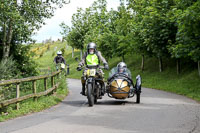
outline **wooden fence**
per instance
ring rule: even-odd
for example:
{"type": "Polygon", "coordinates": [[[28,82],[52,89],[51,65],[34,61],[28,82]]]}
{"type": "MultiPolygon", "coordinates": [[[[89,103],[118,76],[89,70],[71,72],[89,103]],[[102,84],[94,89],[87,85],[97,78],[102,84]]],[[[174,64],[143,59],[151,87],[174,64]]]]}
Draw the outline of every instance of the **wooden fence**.
{"type": "Polygon", "coordinates": [[[0,108],[4,107],[8,105],[16,103],[16,108],[19,109],[20,105],[19,106],[19,102],[27,99],[32,98],[33,98],[36,102],[38,97],[46,95],[57,90],[55,89],[58,87],[59,83],[55,83],[55,77],[59,77],[59,73],[60,75],[61,71],[56,71],[51,74],[38,76],[31,77],[20,79],[14,79],[10,80],[0,81],[0,87],[2,86],[15,84],[16,86],[16,98],[11,99],[0,102],[0,108]],[[33,92],[34,93],[23,96],[20,97],[20,84],[23,82],[32,82],[32,90],[33,92]],[[44,85],[45,91],[38,93],[37,92],[36,81],[43,79],[44,79],[44,85]],[[51,78],[51,88],[47,88],[47,79],[50,78],[51,78]]]}

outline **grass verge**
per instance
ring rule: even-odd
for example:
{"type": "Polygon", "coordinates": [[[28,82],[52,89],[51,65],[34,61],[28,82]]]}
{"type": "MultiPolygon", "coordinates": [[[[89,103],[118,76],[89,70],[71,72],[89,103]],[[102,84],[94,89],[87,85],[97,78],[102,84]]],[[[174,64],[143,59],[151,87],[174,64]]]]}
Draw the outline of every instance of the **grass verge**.
{"type": "Polygon", "coordinates": [[[66,80],[63,75],[63,78],[61,78],[59,86],[56,92],[52,95],[43,96],[39,98],[38,98],[37,102],[34,102],[33,99],[29,99],[20,103],[20,109],[18,110],[15,109],[15,105],[14,104],[6,107],[0,110],[1,114],[0,115],[0,122],[10,119],[12,119],[21,116],[36,112],[39,112],[55,105],[62,101],[68,93],[67,84],[66,85],[66,80]]]}

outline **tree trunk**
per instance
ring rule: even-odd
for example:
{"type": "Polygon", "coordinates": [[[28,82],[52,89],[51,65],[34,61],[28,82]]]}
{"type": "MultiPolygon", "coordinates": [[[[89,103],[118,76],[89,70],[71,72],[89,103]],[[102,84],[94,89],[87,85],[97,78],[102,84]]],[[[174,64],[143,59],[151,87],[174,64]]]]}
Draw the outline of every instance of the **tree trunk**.
{"type": "Polygon", "coordinates": [[[177,61],[177,74],[180,74],[180,58],[178,58],[177,61]]]}
{"type": "Polygon", "coordinates": [[[200,77],[200,61],[198,61],[198,71],[200,77]]]}
{"type": "Polygon", "coordinates": [[[3,59],[6,60],[8,59],[10,50],[10,45],[6,43],[3,47],[3,59]]]}
{"type": "Polygon", "coordinates": [[[162,72],[163,70],[162,58],[160,56],[159,58],[159,71],[162,72]]]}
{"type": "Polygon", "coordinates": [[[6,33],[7,35],[6,28],[6,23],[4,23],[3,28],[3,41],[2,39],[3,47],[3,60],[4,58],[5,60],[7,55],[4,54],[6,54],[5,50],[6,52],[6,33]]]}
{"type": "Polygon", "coordinates": [[[122,57],[122,62],[125,62],[125,58],[123,54],[122,57]]]}
{"type": "Polygon", "coordinates": [[[144,55],[142,55],[142,59],[141,66],[141,70],[144,71],[144,55]]]}
{"type": "Polygon", "coordinates": [[[74,58],[74,48],[72,46],[72,58],[74,58]]]}
{"type": "Polygon", "coordinates": [[[4,24],[4,31],[3,35],[4,33],[3,42],[3,59],[7,60],[9,56],[10,52],[10,46],[12,38],[13,33],[12,24],[12,20],[10,20],[9,24],[8,33],[6,33],[6,24],[4,24]]]}
{"type": "Polygon", "coordinates": [[[82,58],[83,50],[81,48],[80,55],[80,60],[82,60],[82,58]]]}

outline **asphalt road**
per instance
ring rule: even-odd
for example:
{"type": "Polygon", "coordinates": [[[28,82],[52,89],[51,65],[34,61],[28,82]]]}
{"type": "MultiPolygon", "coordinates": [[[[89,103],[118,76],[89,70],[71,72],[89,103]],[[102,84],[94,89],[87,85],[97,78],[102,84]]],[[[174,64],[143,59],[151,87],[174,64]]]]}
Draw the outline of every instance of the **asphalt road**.
{"type": "Polygon", "coordinates": [[[21,117],[5,122],[0,122],[0,133],[200,133],[200,105],[196,102],[185,97],[157,90],[142,88],[141,101],[140,105],[135,103],[136,97],[131,98],[123,100],[118,100],[110,98],[106,95],[96,104],[92,107],[88,107],[87,101],[86,97],[80,95],[81,85],[80,80],[68,79],[68,84],[70,92],[63,102],[53,107],[42,112],[36,113],[21,117]]]}

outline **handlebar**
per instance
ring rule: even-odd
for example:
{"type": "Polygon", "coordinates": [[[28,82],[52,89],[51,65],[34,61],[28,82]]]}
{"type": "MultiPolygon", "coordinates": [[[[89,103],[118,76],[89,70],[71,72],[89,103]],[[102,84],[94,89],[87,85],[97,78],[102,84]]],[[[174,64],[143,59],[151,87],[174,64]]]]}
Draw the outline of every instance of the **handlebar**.
{"type": "Polygon", "coordinates": [[[93,69],[97,69],[97,68],[101,69],[105,69],[105,67],[103,66],[90,65],[90,66],[77,67],[77,70],[80,71],[85,68],[93,69]]]}

